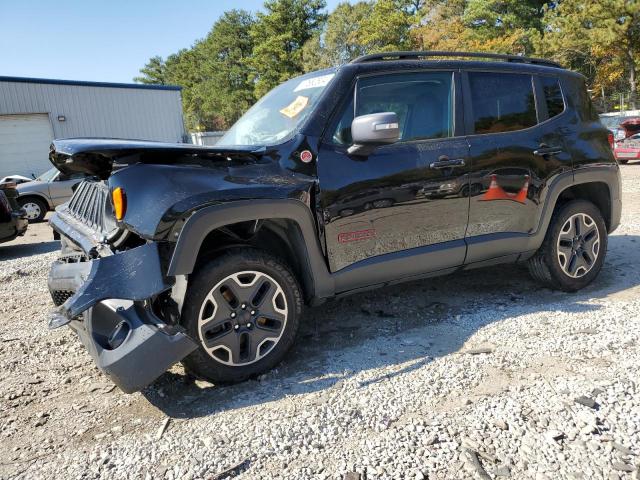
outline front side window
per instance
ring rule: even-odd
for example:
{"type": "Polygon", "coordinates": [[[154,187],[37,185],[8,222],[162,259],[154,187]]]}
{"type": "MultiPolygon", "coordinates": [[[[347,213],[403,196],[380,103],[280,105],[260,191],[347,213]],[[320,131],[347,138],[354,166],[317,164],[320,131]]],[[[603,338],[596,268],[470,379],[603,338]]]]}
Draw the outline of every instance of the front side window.
{"type": "Polygon", "coordinates": [[[358,80],[355,95],[355,106],[353,96],[346,106],[333,133],[333,143],[344,145],[351,145],[351,123],[354,117],[374,113],[393,112],[398,115],[401,141],[410,141],[449,137],[453,136],[453,84],[451,72],[426,72],[424,73],[392,74],[383,76],[367,77],[358,80]]]}
{"type": "Polygon", "coordinates": [[[321,95],[335,75],[335,71],[325,70],[292,79],[278,86],[265,95],[238,120],[217,143],[216,146],[229,146],[233,145],[252,146],[263,146],[274,145],[283,141],[297,129],[313,110],[321,95]]]}
{"type": "Polygon", "coordinates": [[[540,77],[541,81],[548,113],[548,118],[552,118],[560,114],[564,111],[564,102],[560,85],[558,79],[553,77],[540,77]]]}
{"type": "Polygon", "coordinates": [[[476,134],[498,133],[519,130],[531,127],[537,124],[537,119],[532,79],[531,75],[505,73],[469,72],[474,128],[476,134]]]}

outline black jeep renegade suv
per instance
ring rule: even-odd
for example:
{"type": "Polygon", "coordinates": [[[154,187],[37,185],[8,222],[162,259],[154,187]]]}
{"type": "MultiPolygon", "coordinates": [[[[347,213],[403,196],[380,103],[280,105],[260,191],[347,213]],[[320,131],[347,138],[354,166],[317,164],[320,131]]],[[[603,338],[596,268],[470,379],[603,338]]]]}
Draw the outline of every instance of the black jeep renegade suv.
{"type": "Polygon", "coordinates": [[[218,383],[240,381],[276,366],[294,342],[304,304],[317,304],[325,299],[404,281],[508,262],[527,262],[535,279],[555,289],[575,291],[589,284],[601,269],[607,249],[607,235],[618,226],[621,211],[619,170],[608,143],[607,132],[592,109],[583,77],[548,61],[513,56],[448,52],[400,52],[362,57],[342,67],[315,72],[285,82],[256,103],[214,147],[103,139],[56,140],[49,158],[61,171],[90,174],[68,203],[58,208],[50,223],[61,238],[62,256],[52,266],[48,284],[57,307],[50,317],[51,328],[67,324],[75,330],[101,369],[126,392],[139,391],[179,360],[194,374],[218,383]]]}

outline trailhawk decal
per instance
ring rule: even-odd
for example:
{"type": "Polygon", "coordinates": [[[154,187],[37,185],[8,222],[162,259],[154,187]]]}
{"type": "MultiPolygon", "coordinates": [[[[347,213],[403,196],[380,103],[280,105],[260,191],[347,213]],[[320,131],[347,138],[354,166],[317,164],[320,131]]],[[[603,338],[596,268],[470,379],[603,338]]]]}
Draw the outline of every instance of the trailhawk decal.
{"type": "Polygon", "coordinates": [[[368,229],[364,230],[340,233],[338,236],[338,243],[347,243],[357,241],[367,240],[375,237],[376,233],[375,229],[368,229]]]}

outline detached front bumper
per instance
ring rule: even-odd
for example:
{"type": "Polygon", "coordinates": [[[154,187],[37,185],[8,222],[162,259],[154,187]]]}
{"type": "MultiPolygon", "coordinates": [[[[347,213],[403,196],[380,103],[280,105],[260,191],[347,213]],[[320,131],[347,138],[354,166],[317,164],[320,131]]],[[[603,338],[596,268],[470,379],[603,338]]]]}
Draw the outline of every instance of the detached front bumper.
{"type": "Polygon", "coordinates": [[[165,324],[151,310],[148,299],[170,288],[165,282],[160,266],[157,244],[150,243],[127,251],[85,262],[58,260],[51,267],[48,284],[54,302],[59,305],[51,314],[50,327],[55,328],[68,324],[78,335],[100,369],[105,373],[126,393],[138,391],[152,382],[170,367],[197,348],[196,343],[184,333],[182,328],[165,324]]]}

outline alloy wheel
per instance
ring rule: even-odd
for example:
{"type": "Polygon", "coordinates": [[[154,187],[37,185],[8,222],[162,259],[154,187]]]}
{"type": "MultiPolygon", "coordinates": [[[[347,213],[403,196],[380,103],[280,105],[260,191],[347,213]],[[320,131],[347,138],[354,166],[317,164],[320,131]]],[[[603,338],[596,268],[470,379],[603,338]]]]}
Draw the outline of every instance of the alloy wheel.
{"type": "Polygon", "coordinates": [[[286,325],[288,314],[287,301],[283,289],[271,276],[259,271],[243,271],[229,275],[215,285],[208,294],[200,307],[198,321],[198,330],[203,347],[210,356],[217,361],[230,366],[247,365],[258,361],[274,349],[280,340],[286,325]]]}
{"type": "Polygon", "coordinates": [[[600,243],[600,237],[597,225],[591,216],[583,213],[578,213],[571,216],[563,225],[557,241],[557,255],[559,263],[564,273],[573,278],[580,278],[587,274],[593,267],[598,259],[600,243]]]}

